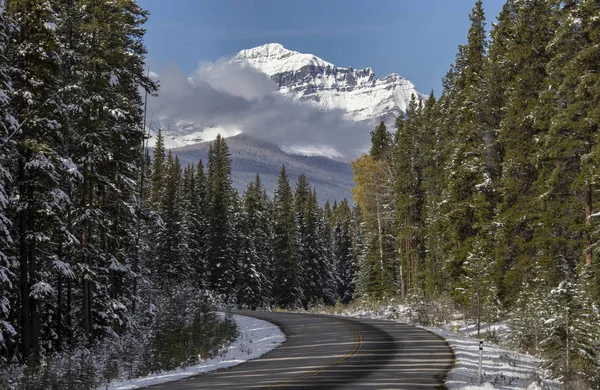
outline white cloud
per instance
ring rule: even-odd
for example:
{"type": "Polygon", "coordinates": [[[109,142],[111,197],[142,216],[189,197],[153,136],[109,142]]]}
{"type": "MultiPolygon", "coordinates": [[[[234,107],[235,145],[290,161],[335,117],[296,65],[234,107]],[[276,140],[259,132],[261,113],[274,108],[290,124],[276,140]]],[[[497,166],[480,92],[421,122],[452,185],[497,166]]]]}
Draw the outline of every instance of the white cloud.
{"type": "Polygon", "coordinates": [[[320,154],[338,158],[347,157],[354,157],[367,148],[371,124],[363,122],[351,122],[344,119],[344,112],[340,110],[324,111],[309,103],[296,101],[279,93],[277,85],[267,76],[252,68],[223,59],[213,63],[203,63],[190,75],[186,75],[177,65],[171,65],[160,71],[158,77],[160,84],[159,97],[149,100],[149,113],[151,117],[165,119],[172,123],[179,121],[199,123],[198,129],[189,132],[201,131],[204,139],[214,137],[219,129],[228,129],[229,134],[240,132],[276,143],[290,151],[302,154],[320,154]]]}

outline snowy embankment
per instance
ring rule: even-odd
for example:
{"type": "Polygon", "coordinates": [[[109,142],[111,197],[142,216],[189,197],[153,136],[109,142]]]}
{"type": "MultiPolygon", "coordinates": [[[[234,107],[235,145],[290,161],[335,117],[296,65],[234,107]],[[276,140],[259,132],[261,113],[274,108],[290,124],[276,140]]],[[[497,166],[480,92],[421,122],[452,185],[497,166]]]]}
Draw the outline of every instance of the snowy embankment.
{"type": "Polygon", "coordinates": [[[112,390],[135,389],[157,384],[175,381],[208,372],[231,367],[252,359],[258,358],[282,344],[285,340],[285,336],[277,326],[268,322],[250,317],[238,315],[233,315],[239,330],[239,335],[225,352],[214,358],[204,361],[199,364],[135,379],[111,382],[108,386],[103,386],[97,390],[103,390],[107,389],[112,390]]]}
{"type": "MultiPolygon", "coordinates": [[[[478,386],[479,343],[479,339],[473,337],[472,329],[468,328],[459,329],[455,332],[440,328],[420,327],[443,337],[454,351],[456,358],[455,364],[446,378],[446,386],[450,389],[485,390],[500,389],[515,390],[519,389],[536,390],[552,390],[561,388],[559,383],[547,379],[539,359],[528,355],[516,352],[484,341],[482,365],[482,384],[478,386]]],[[[391,320],[419,326],[410,321],[411,316],[407,307],[403,306],[392,306],[379,310],[359,311],[347,314],[354,317],[391,320]]]]}
{"type": "Polygon", "coordinates": [[[456,363],[450,372],[446,381],[446,386],[450,389],[526,389],[530,390],[547,389],[559,389],[559,383],[544,379],[544,373],[540,366],[542,361],[531,356],[519,353],[485,342],[483,347],[482,368],[482,385],[476,386],[478,378],[479,350],[479,339],[437,328],[422,327],[439,335],[448,341],[456,356],[456,363]]]}

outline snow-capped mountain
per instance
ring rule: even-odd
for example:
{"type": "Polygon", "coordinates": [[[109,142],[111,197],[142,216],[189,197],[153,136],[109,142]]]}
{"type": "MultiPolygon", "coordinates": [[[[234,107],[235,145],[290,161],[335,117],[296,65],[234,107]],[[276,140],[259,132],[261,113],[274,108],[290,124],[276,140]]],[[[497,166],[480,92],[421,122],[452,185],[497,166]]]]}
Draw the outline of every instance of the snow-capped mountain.
{"type": "MultiPolygon", "coordinates": [[[[405,111],[413,93],[419,99],[426,99],[412,83],[395,73],[378,79],[371,68],[357,69],[350,67],[339,67],[316,56],[286,49],[281,44],[272,43],[241,51],[232,58],[202,65],[189,77],[181,73],[152,75],[162,83],[159,97],[151,108],[151,136],[159,128],[163,129],[167,147],[182,147],[212,140],[219,134],[228,137],[242,133],[274,142],[289,153],[326,156],[339,159],[355,157],[368,146],[370,130],[382,120],[393,129],[395,118],[405,111]]],[[[154,146],[155,137],[149,140],[149,146],[154,146]]]]}
{"type": "Polygon", "coordinates": [[[394,118],[406,110],[412,94],[421,99],[427,98],[417,91],[413,84],[398,74],[391,74],[379,79],[370,68],[356,70],[351,67],[338,67],[311,54],[305,54],[289,50],[276,42],[241,51],[231,60],[252,67],[268,75],[278,86],[282,94],[291,96],[298,100],[308,101],[325,110],[339,109],[344,111],[346,119],[354,121],[383,121],[393,123],[394,118]]]}

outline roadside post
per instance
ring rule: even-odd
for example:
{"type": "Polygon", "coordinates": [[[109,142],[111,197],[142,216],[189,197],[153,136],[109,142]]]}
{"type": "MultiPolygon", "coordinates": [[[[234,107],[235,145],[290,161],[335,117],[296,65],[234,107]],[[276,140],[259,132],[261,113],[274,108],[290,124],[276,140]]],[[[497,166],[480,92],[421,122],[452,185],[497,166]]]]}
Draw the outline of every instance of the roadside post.
{"type": "Polygon", "coordinates": [[[480,340],[479,347],[479,357],[478,376],[478,384],[481,385],[482,379],[482,360],[483,344],[483,340],[480,340]]]}

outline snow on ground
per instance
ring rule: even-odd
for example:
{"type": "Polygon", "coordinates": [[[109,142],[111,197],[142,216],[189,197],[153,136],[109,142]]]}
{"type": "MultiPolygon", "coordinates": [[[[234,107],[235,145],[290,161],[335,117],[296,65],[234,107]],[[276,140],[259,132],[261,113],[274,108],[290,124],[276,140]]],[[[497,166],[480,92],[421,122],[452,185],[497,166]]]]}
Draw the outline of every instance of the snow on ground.
{"type": "Polygon", "coordinates": [[[152,385],[180,380],[188,377],[237,365],[246,361],[258,358],[282,344],[285,340],[285,336],[277,326],[268,322],[250,317],[237,315],[233,315],[233,319],[236,321],[240,334],[224,353],[212,359],[207,360],[199,364],[167,372],[158,373],[145,377],[128,380],[111,382],[107,387],[103,386],[100,390],[115,390],[134,389],[152,385]]]}
{"type": "MultiPolygon", "coordinates": [[[[472,327],[466,327],[455,332],[440,328],[420,327],[439,335],[448,341],[456,356],[456,361],[446,380],[446,386],[450,389],[481,390],[503,389],[512,390],[524,389],[531,390],[549,390],[560,389],[560,383],[547,379],[540,360],[532,356],[515,352],[505,348],[484,341],[482,372],[482,384],[478,386],[479,341],[476,337],[477,333],[472,327]]],[[[408,307],[400,305],[391,305],[374,310],[360,310],[353,313],[344,314],[356,317],[377,319],[392,320],[419,326],[412,321],[408,307]]],[[[491,329],[507,331],[506,324],[494,324],[491,329]]]]}
{"type": "Polygon", "coordinates": [[[423,328],[441,336],[448,341],[456,356],[456,363],[448,375],[446,386],[450,389],[535,389],[559,389],[559,383],[543,379],[545,375],[540,366],[541,361],[534,357],[509,350],[484,341],[482,365],[482,386],[476,386],[478,378],[479,348],[479,339],[437,328],[423,328]]]}

